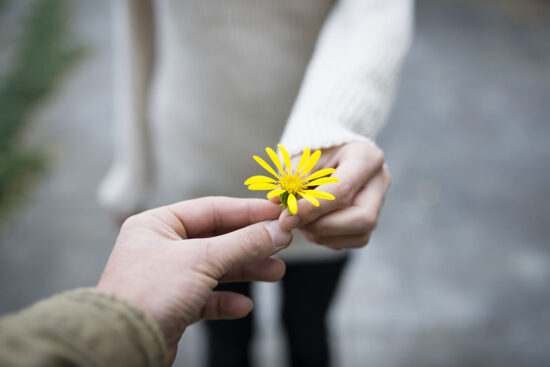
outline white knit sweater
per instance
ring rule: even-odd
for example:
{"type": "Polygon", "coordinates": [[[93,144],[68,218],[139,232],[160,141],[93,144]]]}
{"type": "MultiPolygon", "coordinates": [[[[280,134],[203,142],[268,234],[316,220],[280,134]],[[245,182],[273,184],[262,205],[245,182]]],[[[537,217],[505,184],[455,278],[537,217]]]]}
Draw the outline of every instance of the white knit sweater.
{"type": "MultiPolygon", "coordinates": [[[[205,195],[259,196],[243,187],[244,178],[264,172],[252,159],[252,154],[261,154],[266,146],[275,147],[279,141],[294,155],[308,146],[313,149],[329,147],[352,141],[372,141],[385,121],[399,68],[410,41],[412,22],[412,0],[234,0],[230,2],[223,0],[118,0],[114,13],[115,37],[115,159],[100,188],[99,197],[102,204],[111,210],[124,212],[205,195]]],[[[293,259],[317,259],[338,253],[310,243],[296,235],[294,243],[282,256],[293,259]]]]}

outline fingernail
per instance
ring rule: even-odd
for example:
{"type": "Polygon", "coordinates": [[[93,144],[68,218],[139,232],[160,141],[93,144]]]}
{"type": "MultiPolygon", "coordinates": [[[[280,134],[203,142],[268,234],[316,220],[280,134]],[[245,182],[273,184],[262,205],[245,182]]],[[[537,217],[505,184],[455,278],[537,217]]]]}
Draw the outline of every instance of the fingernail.
{"type": "Polygon", "coordinates": [[[251,311],[252,310],[254,306],[253,302],[250,298],[246,297],[239,297],[238,299],[237,297],[237,302],[241,304],[239,308],[244,309],[248,309],[248,311],[247,313],[251,311]]]}
{"type": "Polygon", "coordinates": [[[276,248],[282,247],[287,245],[290,241],[291,237],[291,232],[283,231],[280,226],[278,220],[274,220],[269,222],[265,224],[265,228],[267,229],[270,234],[273,243],[276,248]]]}
{"type": "Polygon", "coordinates": [[[290,215],[290,213],[285,213],[282,218],[281,221],[281,226],[284,230],[289,231],[297,227],[299,223],[300,219],[297,215],[290,215]]]}

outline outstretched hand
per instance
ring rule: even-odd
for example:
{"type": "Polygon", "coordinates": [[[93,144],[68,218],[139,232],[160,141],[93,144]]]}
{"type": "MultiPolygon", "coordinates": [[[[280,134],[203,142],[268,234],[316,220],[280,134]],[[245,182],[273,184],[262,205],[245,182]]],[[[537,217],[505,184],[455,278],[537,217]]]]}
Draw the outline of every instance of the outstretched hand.
{"type": "Polygon", "coordinates": [[[187,326],[201,319],[228,319],[245,317],[253,308],[251,300],[243,295],[230,292],[213,292],[218,282],[252,281],[277,281],[285,274],[284,262],[269,257],[287,247],[291,239],[291,234],[280,229],[279,222],[275,220],[280,214],[280,209],[277,205],[264,200],[211,197],[187,201],[147,211],[129,218],[124,222],[112,253],[97,287],[126,299],[144,310],[159,326],[164,335],[168,348],[167,362],[171,364],[175,357],[178,342],[187,326]]]}
{"type": "Polygon", "coordinates": [[[384,155],[381,149],[371,143],[365,142],[355,142],[328,149],[323,151],[316,168],[337,168],[332,176],[337,177],[341,182],[323,185],[321,189],[335,196],[335,200],[321,200],[318,208],[303,199],[298,201],[298,210],[297,215],[291,215],[287,210],[280,215],[281,227],[287,231],[296,228],[309,240],[335,249],[363,247],[367,244],[374,229],[387,191],[390,185],[390,177],[384,166],[384,155]]]}

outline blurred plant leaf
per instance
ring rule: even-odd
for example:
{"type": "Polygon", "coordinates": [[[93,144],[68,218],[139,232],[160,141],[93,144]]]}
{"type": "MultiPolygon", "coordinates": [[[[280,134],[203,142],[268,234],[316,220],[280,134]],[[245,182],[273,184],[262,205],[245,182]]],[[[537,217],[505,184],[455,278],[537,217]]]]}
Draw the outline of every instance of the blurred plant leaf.
{"type": "MultiPolygon", "coordinates": [[[[71,39],[68,30],[69,9],[67,0],[35,0],[29,9],[19,47],[15,52],[12,66],[0,81],[0,219],[4,218],[9,211],[22,199],[36,176],[45,170],[47,161],[43,151],[22,146],[19,139],[28,115],[41,99],[55,87],[56,82],[65,70],[83,56],[84,48],[78,45],[71,39]]],[[[0,10],[6,6],[6,0],[0,0],[0,10]]]]}

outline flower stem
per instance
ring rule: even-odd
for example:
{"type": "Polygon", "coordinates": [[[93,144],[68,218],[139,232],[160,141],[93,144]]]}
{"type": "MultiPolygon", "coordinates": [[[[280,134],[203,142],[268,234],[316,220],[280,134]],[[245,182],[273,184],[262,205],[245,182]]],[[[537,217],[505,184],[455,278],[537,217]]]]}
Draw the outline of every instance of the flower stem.
{"type": "MultiPolygon", "coordinates": [[[[281,202],[280,206],[286,209],[288,209],[288,205],[287,203],[289,195],[289,193],[287,192],[285,192],[279,195],[279,197],[281,202]]],[[[291,214],[292,216],[292,213],[291,214]]]]}

